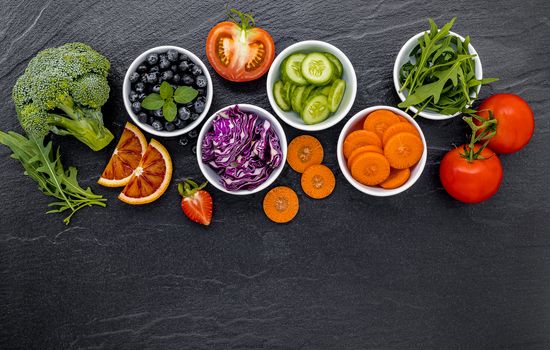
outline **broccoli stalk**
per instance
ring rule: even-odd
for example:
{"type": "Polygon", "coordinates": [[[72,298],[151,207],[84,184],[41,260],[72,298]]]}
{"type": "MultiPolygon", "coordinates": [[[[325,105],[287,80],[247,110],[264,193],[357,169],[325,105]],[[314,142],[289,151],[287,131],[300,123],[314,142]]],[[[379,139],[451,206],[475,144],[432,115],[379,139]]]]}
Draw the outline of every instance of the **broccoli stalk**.
{"type": "Polygon", "coordinates": [[[69,43],[57,48],[51,48],[41,51],[29,63],[24,73],[17,81],[13,89],[12,96],[21,125],[29,135],[39,138],[44,137],[49,131],[59,135],[72,135],[95,151],[100,150],[110,143],[113,138],[112,133],[104,126],[101,108],[108,99],[110,90],[107,80],[110,65],[107,59],[87,45],[80,43],[69,43]]]}
{"type": "Polygon", "coordinates": [[[50,131],[58,135],[72,135],[95,151],[102,149],[110,143],[114,137],[108,129],[103,126],[103,117],[100,110],[75,107],[73,99],[69,96],[65,95],[57,101],[56,107],[63,112],[67,116],[63,116],[57,113],[48,113],[47,118],[47,124],[51,126],[50,131]]]}

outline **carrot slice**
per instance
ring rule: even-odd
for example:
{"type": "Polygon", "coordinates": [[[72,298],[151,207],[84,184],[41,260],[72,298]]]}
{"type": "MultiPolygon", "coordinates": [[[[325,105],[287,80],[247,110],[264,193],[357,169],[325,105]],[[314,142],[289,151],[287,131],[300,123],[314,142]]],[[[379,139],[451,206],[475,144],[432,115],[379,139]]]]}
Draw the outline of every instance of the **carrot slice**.
{"type": "Polygon", "coordinates": [[[348,169],[351,169],[351,166],[353,162],[357,157],[359,155],[366,152],[373,152],[377,153],[384,154],[382,148],[379,147],[374,145],[366,145],[368,146],[363,146],[358,148],[353,151],[348,159],[347,163],[348,165],[348,169]]]}
{"type": "Polygon", "coordinates": [[[348,134],[344,142],[343,149],[346,159],[350,157],[351,153],[356,149],[363,146],[370,145],[375,145],[382,148],[382,142],[380,138],[375,132],[363,130],[358,130],[348,134]]]}
{"type": "Polygon", "coordinates": [[[410,123],[408,119],[402,116],[403,115],[396,114],[400,120],[400,122],[410,123]]]}
{"type": "Polygon", "coordinates": [[[407,122],[408,123],[398,123],[391,126],[385,131],[382,140],[383,138],[383,144],[385,145],[390,138],[395,135],[401,132],[409,132],[414,134],[418,136],[420,136],[417,129],[411,124],[407,122]]]}
{"type": "Polygon", "coordinates": [[[307,168],[302,175],[301,180],[301,185],[304,192],[311,198],[318,199],[324,198],[330,195],[333,191],[335,187],[335,177],[332,171],[327,166],[319,164],[321,165],[313,165],[307,168]]]}
{"type": "Polygon", "coordinates": [[[285,186],[278,186],[269,191],[264,198],[263,207],[264,212],[269,219],[277,223],[285,223],[290,221],[295,217],[298,212],[299,208],[298,196],[294,190],[285,186]]]}
{"type": "Polygon", "coordinates": [[[392,125],[400,122],[399,117],[391,111],[381,109],[383,110],[377,110],[369,114],[365,120],[363,125],[363,129],[374,132],[381,138],[388,127],[392,125]]]}
{"type": "Polygon", "coordinates": [[[373,152],[368,152],[359,155],[354,161],[351,168],[352,177],[362,184],[369,186],[378,185],[387,179],[390,173],[390,166],[388,161],[384,155],[373,152]]]}
{"type": "Polygon", "coordinates": [[[410,168],[400,169],[391,168],[389,177],[385,181],[379,184],[383,189],[392,189],[397,188],[401,186],[409,179],[410,175],[410,168]]]}
{"type": "Polygon", "coordinates": [[[324,151],[322,146],[318,139],[312,136],[306,135],[302,135],[293,139],[288,146],[288,151],[287,160],[292,169],[299,173],[303,173],[309,166],[322,163],[324,156],[324,151]]]}
{"type": "Polygon", "coordinates": [[[404,169],[412,166],[419,161],[423,153],[423,143],[419,136],[416,135],[409,132],[401,132],[391,137],[384,146],[384,154],[393,168],[400,169],[404,169]]]}

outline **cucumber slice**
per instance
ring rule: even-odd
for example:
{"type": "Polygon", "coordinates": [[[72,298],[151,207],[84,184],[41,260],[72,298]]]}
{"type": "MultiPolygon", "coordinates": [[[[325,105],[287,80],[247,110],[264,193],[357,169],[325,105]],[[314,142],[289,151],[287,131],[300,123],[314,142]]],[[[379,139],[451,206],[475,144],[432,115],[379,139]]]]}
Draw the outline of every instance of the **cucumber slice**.
{"type": "Polygon", "coordinates": [[[293,110],[299,113],[301,112],[302,108],[302,104],[304,93],[304,92],[306,88],[305,86],[298,86],[293,92],[291,98],[291,105],[293,110]]]}
{"type": "Polygon", "coordinates": [[[318,95],[311,98],[307,101],[302,110],[301,116],[304,122],[309,125],[317,124],[327,119],[330,113],[328,106],[328,100],[326,96],[322,95],[318,95]]]}
{"type": "Polygon", "coordinates": [[[313,97],[313,93],[315,90],[315,86],[313,85],[309,85],[305,87],[305,88],[302,99],[303,100],[302,107],[310,97],[313,97]]]}
{"type": "Polygon", "coordinates": [[[281,66],[281,75],[284,75],[287,80],[297,85],[307,85],[307,81],[304,78],[301,72],[301,65],[303,60],[305,59],[306,55],[301,53],[296,53],[298,54],[293,54],[286,58],[281,66]]]}
{"type": "Polygon", "coordinates": [[[274,84],[273,89],[273,93],[276,104],[284,111],[289,111],[290,107],[288,103],[284,100],[283,95],[283,88],[284,84],[283,82],[279,80],[274,84]]]}
{"type": "Polygon", "coordinates": [[[331,112],[336,112],[341,102],[346,88],[346,84],[344,80],[338,79],[334,81],[334,82],[330,88],[330,91],[328,95],[328,107],[331,112]]]}
{"type": "Polygon", "coordinates": [[[316,85],[323,85],[327,83],[331,80],[334,71],[334,67],[330,60],[322,53],[315,52],[309,54],[303,59],[301,67],[301,71],[304,78],[310,83],[316,85]]]}
{"type": "Polygon", "coordinates": [[[290,94],[292,86],[293,86],[292,83],[288,82],[285,82],[282,89],[282,96],[284,100],[289,107],[290,109],[291,105],[290,94]]]}
{"type": "Polygon", "coordinates": [[[342,77],[343,73],[343,66],[339,59],[331,53],[325,52],[324,54],[333,64],[336,69],[335,76],[340,79],[342,77]]]}
{"type": "Polygon", "coordinates": [[[319,89],[320,94],[324,95],[328,97],[331,89],[331,86],[329,85],[323,87],[319,89]]]}

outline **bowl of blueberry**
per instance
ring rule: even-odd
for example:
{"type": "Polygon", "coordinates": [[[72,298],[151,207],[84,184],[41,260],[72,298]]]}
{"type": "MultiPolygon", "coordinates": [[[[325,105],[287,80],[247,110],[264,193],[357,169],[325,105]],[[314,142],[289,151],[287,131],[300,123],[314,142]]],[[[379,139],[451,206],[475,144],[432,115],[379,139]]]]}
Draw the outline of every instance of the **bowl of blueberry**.
{"type": "Polygon", "coordinates": [[[135,123],[144,130],[154,135],[162,137],[172,137],[185,134],[196,127],[206,117],[212,101],[213,90],[211,77],[204,63],[195,55],[189,51],[175,46],[159,46],[146,51],[136,58],[127,71],[123,85],[123,97],[126,110],[135,123]]]}

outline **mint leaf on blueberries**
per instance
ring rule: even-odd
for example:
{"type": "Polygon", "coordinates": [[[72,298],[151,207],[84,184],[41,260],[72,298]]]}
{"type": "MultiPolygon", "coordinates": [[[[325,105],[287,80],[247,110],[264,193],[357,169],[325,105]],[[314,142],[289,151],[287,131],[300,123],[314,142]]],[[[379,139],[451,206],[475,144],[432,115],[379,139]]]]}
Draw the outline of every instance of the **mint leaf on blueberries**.
{"type": "Polygon", "coordinates": [[[165,100],[170,99],[173,95],[173,89],[171,85],[168,82],[164,81],[163,81],[160,86],[160,97],[165,100]]]}
{"type": "Polygon", "coordinates": [[[175,118],[177,114],[177,107],[176,105],[172,100],[171,98],[164,103],[162,110],[164,117],[168,122],[172,122],[175,118]]]}
{"type": "Polygon", "coordinates": [[[149,110],[157,110],[161,108],[164,104],[164,101],[159,94],[155,93],[152,93],[145,97],[141,104],[141,107],[146,109],[149,110]]]}
{"type": "Polygon", "coordinates": [[[198,96],[198,92],[196,89],[186,86],[179,86],[175,91],[174,95],[174,99],[177,103],[184,104],[188,103],[192,101],[198,96]]]}

